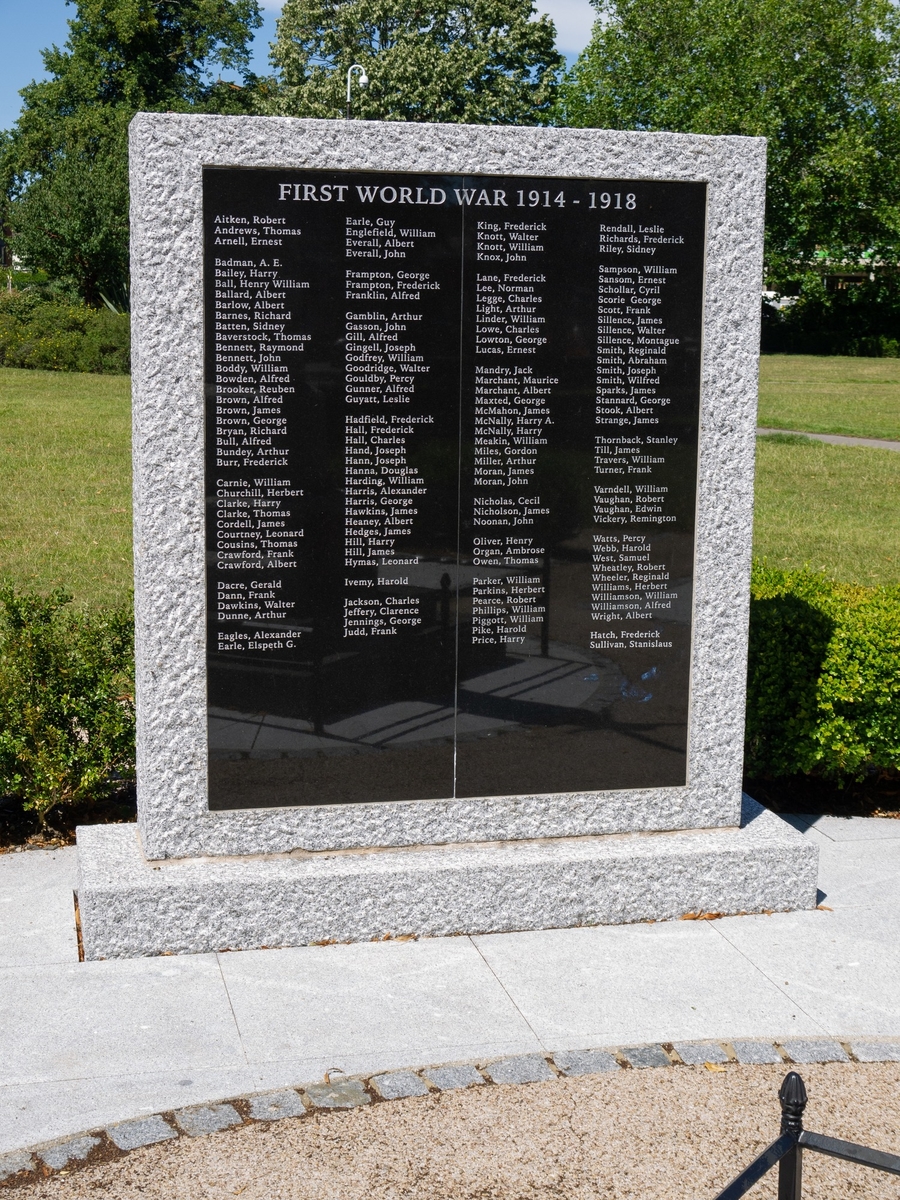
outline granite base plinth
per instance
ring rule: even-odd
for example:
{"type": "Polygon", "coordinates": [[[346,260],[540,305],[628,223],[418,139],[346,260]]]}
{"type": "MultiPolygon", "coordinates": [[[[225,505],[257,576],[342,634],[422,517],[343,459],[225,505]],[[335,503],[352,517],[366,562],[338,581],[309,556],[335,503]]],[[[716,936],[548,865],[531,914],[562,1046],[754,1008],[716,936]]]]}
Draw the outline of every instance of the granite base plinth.
{"type": "Polygon", "coordinates": [[[746,798],[740,828],[338,852],[150,861],[145,858],[136,825],[89,826],[78,829],[79,876],[78,893],[85,958],[98,959],[347,942],[410,936],[444,936],[674,919],[690,914],[759,912],[812,908],[816,905],[817,849],[782,820],[746,798]]]}

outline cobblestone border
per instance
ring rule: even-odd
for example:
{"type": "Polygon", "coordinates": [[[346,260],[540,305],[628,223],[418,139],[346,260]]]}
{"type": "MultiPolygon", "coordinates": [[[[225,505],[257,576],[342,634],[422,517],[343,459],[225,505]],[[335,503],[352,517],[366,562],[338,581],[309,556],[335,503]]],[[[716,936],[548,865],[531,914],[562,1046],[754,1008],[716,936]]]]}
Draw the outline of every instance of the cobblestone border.
{"type": "Polygon", "coordinates": [[[120,1159],[136,1149],[180,1138],[194,1138],[255,1123],[295,1119],[317,1112],[340,1110],[476,1086],[515,1085],[624,1070],[690,1066],[724,1071],[728,1064],[783,1064],[900,1062],[900,1039],[848,1040],[789,1038],[782,1041],[747,1039],[654,1043],[540,1054],[536,1053],[355,1076],[330,1071],[322,1082],[247,1095],[220,1102],[187,1107],[123,1121],[19,1151],[0,1154],[0,1189],[10,1189],[89,1165],[120,1159]]]}

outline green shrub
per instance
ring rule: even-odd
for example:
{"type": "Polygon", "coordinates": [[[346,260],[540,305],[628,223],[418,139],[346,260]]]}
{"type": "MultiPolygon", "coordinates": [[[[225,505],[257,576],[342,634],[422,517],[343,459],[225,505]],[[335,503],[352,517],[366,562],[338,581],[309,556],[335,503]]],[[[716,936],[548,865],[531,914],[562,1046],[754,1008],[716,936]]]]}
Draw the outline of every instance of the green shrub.
{"type": "Polygon", "coordinates": [[[0,292],[0,365],[16,367],[101,373],[127,373],[130,368],[130,324],[128,315],[113,312],[107,309],[94,309],[44,289],[30,288],[22,291],[0,292]]]}
{"type": "Polygon", "coordinates": [[[752,576],[745,769],[750,776],[813,773],[841,780],[862,775],[869,768],[900,768],[900,587],[872,588],[838,583],[808,571],[781,571],[757,562],[752,576]]]}
{"type": "Polygon", "coordinates": [[[798,292],[795,302],[779,310],[767,303],[762,304],[762,353],[805,354],[900,358],[900,276],[895,270],[882,270],[843,289],[829,289],[824,276],[813,271],[796,282],[798,292]]]}
{"type": "Polygon", "coordinates": [[[133,620],[129,608],[81,611],[68,608],[72,597],[60,589],[47,596],[16,593],[11,586],[0,588],[0,793],[15,797],[46,826],[48,814],[57,806],[101,800],[134,777],[133,620]]]}

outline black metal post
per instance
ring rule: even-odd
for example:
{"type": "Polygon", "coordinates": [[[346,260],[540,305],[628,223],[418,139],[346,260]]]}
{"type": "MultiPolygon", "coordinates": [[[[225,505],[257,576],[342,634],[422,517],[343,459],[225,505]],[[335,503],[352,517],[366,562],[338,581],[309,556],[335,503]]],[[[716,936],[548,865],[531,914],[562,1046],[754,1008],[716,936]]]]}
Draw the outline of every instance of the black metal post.
{"type": "MultiPolygon", "coordinates": [[[[798,1073],[791,1071],[786,1076],[779,1091],[779,1098],[782,1110],[781,1131],[782,1135],[787,1134],[798,1139],[803,1130],[803,1115],[808,1099],[806,1090],[802,1079],[798,1073]]],[[[779,1162],[778,1200],[801,1200],[802,1182],[802,1147],[797,1143],[779,1162]]]]}

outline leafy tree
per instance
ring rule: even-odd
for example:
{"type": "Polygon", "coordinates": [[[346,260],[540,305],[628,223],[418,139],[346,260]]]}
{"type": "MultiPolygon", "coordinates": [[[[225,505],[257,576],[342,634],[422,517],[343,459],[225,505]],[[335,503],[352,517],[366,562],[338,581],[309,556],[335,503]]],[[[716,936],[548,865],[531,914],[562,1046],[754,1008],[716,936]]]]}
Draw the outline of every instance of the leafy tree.
{"type": "Polygon", "coordinates": [[[15,127],[0,141],[0,179],[4,200],[3,218],[13,228],[12,249],[56,277],[70,277],[89,304],[124,294],[127,277],[127,124],[136,111],[249,112],[254,79],[249,73],[249,39],[261,22],[258,0],[77,0],[65,48],[52,47],[42,53],[49,78],[22,89],[23,108],[15,127]],[[243,73],[244,88],[212,77],[215,66],[243,73]]]}
{"type": "Polygon", "coordinates": [[[286,0],[272,51],[272,62],[281,72],[280,86],[263,102],[263,111],[295,116],[334,117],[344,114],[347,70],[355,62],[364,67],[371,81],[365,90],[353,85],[353,116],[364,118],[491,124],[539,124],[548,121],[563,60],[555,49],[555,28],[547,16],[534,20],[533,0],[286,0]]]}
{"type": "Polygon", "coordinates": [[[70,280],[76,293],[92,305],[104,301],[119,310],[127,308],[129,208],[127,141],[127,121],[131,113],[120,108],[80,125],[76,137],[70,135],[43,172],[30,174],[18,200],[10,208],[10,218],[16,232],[12,240],[14,251],[25,260],[46,271],[53,280],[70,280]]]}
{"type": "Polygon", "coordinates": [[[563,123],[582,126],[764,136],[768,138],[769,170],[766,227],[766,262],[770,283],[779,288],[802,276],[814,260],[858,263],[861,256],[897,262],[900,236],[900,15],[889,0],[595,0],[600,14],[591,42],[563,85],[559,113],[563,123]]]}

